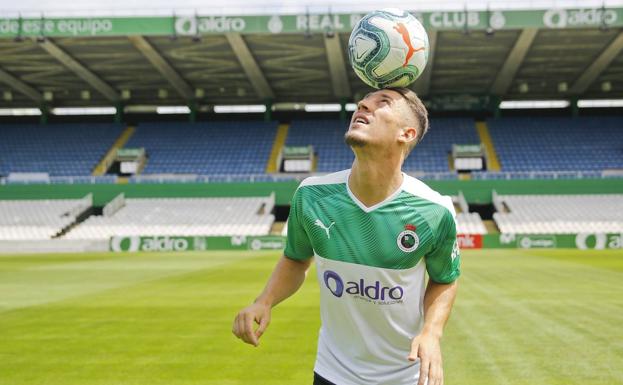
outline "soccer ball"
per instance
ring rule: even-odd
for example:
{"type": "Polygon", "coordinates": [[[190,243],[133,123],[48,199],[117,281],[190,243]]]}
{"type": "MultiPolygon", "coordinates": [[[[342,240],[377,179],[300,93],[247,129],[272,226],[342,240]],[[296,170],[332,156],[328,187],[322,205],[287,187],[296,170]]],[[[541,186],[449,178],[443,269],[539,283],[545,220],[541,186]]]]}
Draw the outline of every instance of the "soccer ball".
{"type": "Polygon", "coordinates": [[[386,9],[369,13],[358,22],[351,33],[348,48],[350,64],[357,75],[367,84],[374,88],[405,87],[415,81],[422,73],[428,60],[429,48],[428,36],[420,22],[408,12],[397,9],[386,9]]]}

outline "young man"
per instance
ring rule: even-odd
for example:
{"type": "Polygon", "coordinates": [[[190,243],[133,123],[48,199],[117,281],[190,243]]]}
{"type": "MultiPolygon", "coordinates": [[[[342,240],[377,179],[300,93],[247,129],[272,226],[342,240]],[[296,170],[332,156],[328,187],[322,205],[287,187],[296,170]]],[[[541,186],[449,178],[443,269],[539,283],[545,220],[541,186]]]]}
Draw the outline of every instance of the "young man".
{"type": "Polygon", "coordinates": [[[287,246],[264,290],[254,303],[240,312],[234,321],[233,333],[247,343],[257,346],[270,321],[271,308],[294,293],[302,284],[311,261],[315,258],[321,294],[321,321],[314,384],[357,385],[377,384],[398,385],[443,385],[443,376],[440,339],[456,295],[460,261],[456,238],[455,215],[451,199],[435,192],[421,182],[400,172],[403,162],[428,129],[427,111],[414,92],[404,88],[373,91],[359,102],[357,112],[353,114],[345,140],[355,153],[355,160],[351,169],[324,176],[308,178],[301,183],[293,198],[289,216],[287,246]],[[425,269],[430,279],[425,288],[425,269]],[[260,325],[255,331],[253,321],[260,325]]]}

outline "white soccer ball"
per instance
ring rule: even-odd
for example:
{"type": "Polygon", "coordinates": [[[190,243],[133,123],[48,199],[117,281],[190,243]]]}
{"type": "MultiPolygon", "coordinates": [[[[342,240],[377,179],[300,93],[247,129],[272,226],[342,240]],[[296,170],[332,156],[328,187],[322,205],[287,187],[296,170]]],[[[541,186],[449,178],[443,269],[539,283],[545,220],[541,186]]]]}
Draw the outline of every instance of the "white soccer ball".
{"type": "Polygon", "coordinates": [[[420,22],[408,12],[398,9],[386,9],[372,12],[362,18],[354,28],[350,35],[348,51],[351,65],[356,74],[367,84],[374,88],[405,87],[415,81],[422,73],[427,63],[429,52],[428,35],[420,22]]]}

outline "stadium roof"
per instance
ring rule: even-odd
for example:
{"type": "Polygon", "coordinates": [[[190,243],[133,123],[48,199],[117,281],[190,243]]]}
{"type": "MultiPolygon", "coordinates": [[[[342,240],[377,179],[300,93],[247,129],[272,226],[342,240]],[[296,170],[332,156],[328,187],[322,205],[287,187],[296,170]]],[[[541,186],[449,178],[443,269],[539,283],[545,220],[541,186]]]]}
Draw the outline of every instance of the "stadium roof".
{"type": "MultiPolygon", "coordinates": [[[[127,105],[250,104],[273,102],[330,103],[355,99],[370,90],[348,67],[346,48],[351,27],[363,14],[326,14],[313,14],[238,16],[197,16],[193,15],[129,17],[57,18],[0,18],[0,108],[51,106],[112,106],[122,103],[127,105]]],[[[441,108],[484,105],[490,100],[601,98],[623,98],[623,8],[596,8],[592,9],[481,11],[444,11],[415,13],[423,22],[431,40],[430,65],[413,87],[429,102],[441,108]]]]}

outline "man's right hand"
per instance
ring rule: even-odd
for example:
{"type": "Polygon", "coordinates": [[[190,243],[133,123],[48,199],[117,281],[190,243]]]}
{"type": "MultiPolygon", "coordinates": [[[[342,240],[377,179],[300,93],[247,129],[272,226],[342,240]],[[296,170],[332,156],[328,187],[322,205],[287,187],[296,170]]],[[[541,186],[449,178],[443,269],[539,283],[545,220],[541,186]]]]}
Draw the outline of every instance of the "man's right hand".
{"type": "Polygon", "coordinates": [[[241,339],[246,343],[253,345],[257,347],[259,344],[259,339],[269,325],[271,316],[271,307],[267,305],[259,303],[255,303],[239,311],[234,321],[232,331],[235,336],[241,339]],[[255,331],[254,329],[254,322],[260,325],[255,331]]]}
{"type": "Polygon", "coordinates": [[[280,303],[298,290],[305,280],[306,272],[310,265],[312,258],[301,260],[294,260],[289,258],[284,255],[280,259],[271,276],[263,292],[253,304],[245,308],[239,312],[234,321],[232,330],[233,334],[247,343],[257,347],[259,344],[259,339],[262,335],[270,323],[272,307],[280,303]],[[254,331],[254,322],[260,326],[254,331]]]}

